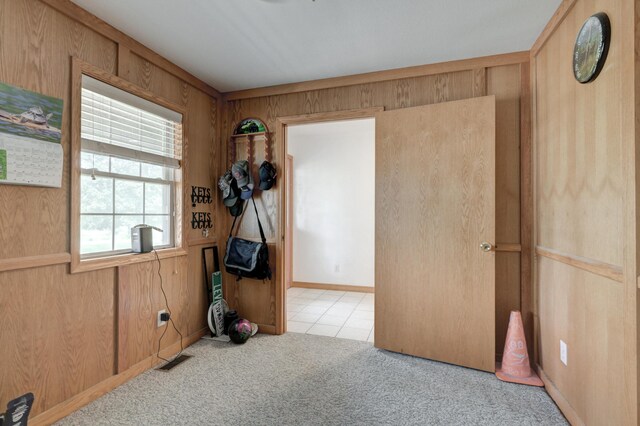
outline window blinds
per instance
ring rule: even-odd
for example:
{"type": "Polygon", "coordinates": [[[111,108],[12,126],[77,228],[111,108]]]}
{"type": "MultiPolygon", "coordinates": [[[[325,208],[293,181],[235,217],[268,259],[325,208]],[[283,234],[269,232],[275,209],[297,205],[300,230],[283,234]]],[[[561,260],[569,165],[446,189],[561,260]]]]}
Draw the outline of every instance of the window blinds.
{"type": "Polygon", "coordinates": [[[87,76],[83,75],[82,79],[81,108],[81,134],[83,151],[129,159],[175,168],[179,168],[182,157],[182,115],[174,111],[87,76]]]}

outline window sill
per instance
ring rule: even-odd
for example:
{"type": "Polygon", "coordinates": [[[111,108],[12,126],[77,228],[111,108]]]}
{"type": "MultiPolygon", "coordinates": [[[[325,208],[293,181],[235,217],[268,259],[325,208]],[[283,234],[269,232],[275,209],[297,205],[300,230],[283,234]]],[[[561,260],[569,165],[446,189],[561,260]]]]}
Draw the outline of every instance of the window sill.
{"type": "MultiPolygon", "coordinates": [[[[72,259],[70,273],[78,273],[129,265],[139,263],[153,261],[157,260],[154,252],[140,254],[130,253],[119,255],[81,260],[76,256],[72,259]]],[[[187,250],[181,247],[156,250],[159,259],[163,259],[184,256],[188,254],[187,250]]]]}

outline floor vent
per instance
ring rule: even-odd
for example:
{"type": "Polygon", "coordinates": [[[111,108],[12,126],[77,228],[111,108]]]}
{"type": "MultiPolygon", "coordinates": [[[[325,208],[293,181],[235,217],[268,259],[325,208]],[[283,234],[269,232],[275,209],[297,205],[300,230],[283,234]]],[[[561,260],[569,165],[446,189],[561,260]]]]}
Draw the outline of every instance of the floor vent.
{"type": "Polygon", "coordinates": [[[182,354],[182,355],[160,367],[156,369],[159,370],[164,371],[168,371],[172,369],[187,360],[193,356],[189,355],[182,354]]]}

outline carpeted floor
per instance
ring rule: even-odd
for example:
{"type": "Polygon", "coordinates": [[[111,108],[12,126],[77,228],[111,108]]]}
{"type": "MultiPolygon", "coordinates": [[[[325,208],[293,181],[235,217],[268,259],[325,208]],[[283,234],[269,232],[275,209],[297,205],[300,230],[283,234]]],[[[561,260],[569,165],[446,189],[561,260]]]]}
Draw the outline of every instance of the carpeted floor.
{"type": "Polygon", "coordinates": [[[289,333],[283,336],[256,336],[242,346],[203,340],[188,348],[186,353],[196,356],[169,372],[149,371],[125,384],[61,421],[60,425],[381,425],[566,425],[565,419],[543,389],[501,382],[491,374],[374,349],[371,343],[303,334],[289,333]]]}

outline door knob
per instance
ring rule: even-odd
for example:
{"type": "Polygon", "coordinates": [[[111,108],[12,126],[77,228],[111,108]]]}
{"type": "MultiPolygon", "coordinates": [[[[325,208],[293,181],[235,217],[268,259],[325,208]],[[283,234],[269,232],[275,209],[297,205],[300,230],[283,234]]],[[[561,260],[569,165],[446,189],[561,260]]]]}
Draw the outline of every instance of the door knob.
{"type": "Polygon", "coordinates": [[[490,252],[494,250],[494,246],[491,244],[487,242],[482,242],[480,245],[480,249],[485,252],[490,252]]]}

